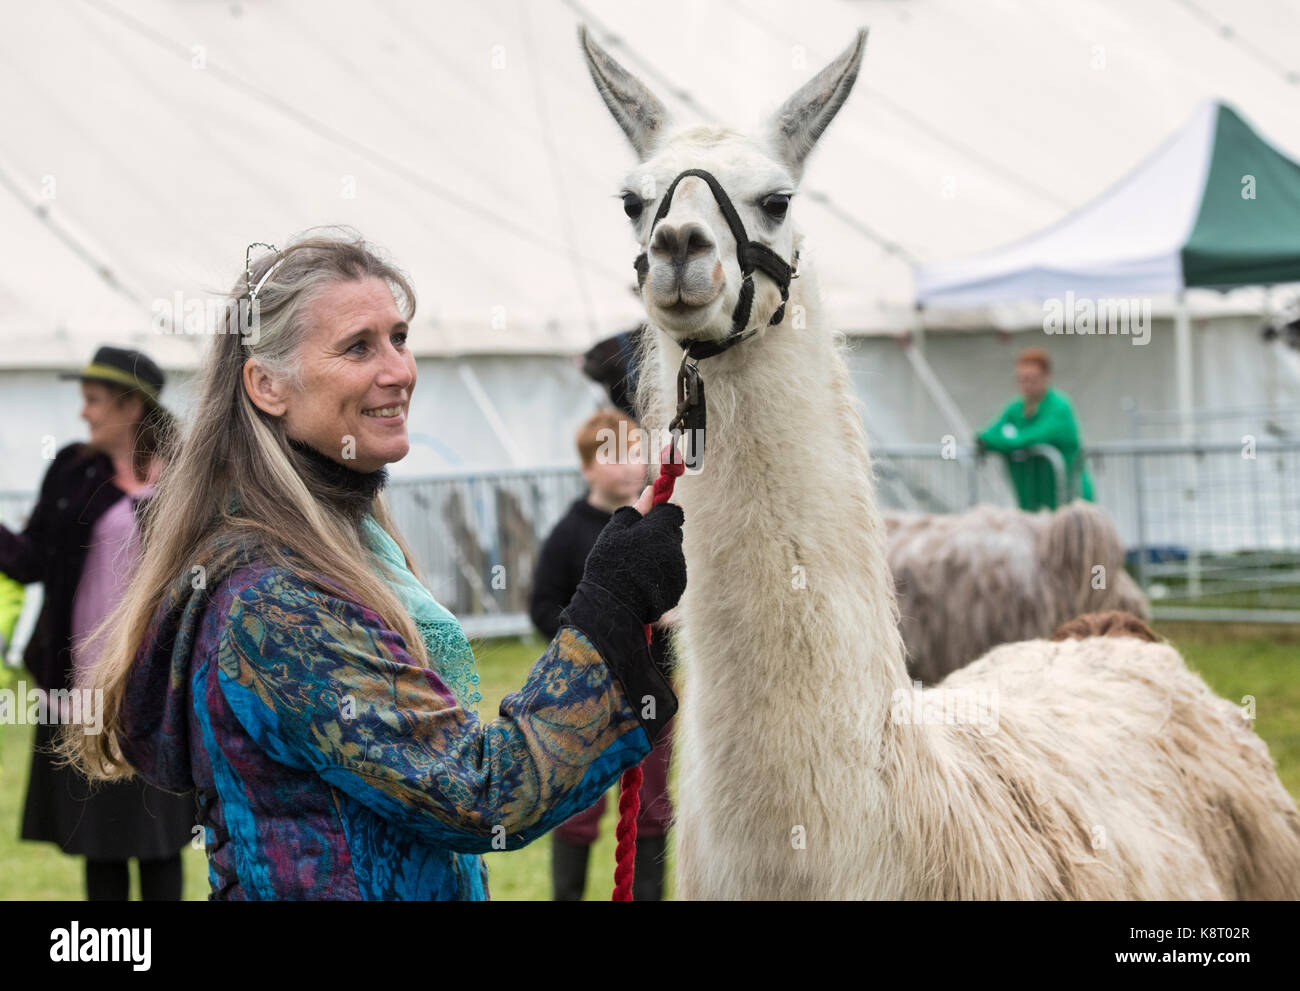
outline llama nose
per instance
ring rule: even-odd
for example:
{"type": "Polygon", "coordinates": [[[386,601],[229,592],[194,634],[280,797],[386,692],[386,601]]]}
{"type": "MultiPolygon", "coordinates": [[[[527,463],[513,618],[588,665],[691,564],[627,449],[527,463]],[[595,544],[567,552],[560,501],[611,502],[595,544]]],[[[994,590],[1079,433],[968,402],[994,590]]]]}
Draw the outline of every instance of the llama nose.
{"type": "Polygon", "coordinates": [[[656,229],[650,248],[651,253],[670,263],[679,270],[683,268],[690,262],[710,255],[715,250],[715,242],[707,228],[699,222],[690,221],[679,224],[661,222],[656,229]]]}

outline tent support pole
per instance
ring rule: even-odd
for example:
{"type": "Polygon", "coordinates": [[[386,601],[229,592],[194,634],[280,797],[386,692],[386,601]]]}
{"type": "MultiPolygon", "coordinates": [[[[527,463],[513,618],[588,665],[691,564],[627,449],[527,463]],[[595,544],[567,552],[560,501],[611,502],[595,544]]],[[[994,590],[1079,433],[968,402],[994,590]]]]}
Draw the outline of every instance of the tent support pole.
{"type": "Polygon", "coordinates": [[[524,460],[511,437],[504,421],[481,384],[472,367],[464,361],[457,361],[458,372],[469,393],[484,416],[490,428],[515,466],[524,465],[524,460]]]}
{"type": "MultiPolygon", "coordinates": [[[[1181,437],[1186,442],[1194,442],[1196,434],[1193,404],[1193,362],[1190,317],[1185,290],[1179,290],[1176,299],[1175,322],[1176,375],[1179,420],[1181,437]]],[[[1192,491],[1192,530],[1188,550],[1188,596],[1193,599],[1201,596],[1201,577],[1199,507],[1196,499],[1200,489],[1200,459],[1193,457],[1193,469],[1196,479],[1192,491]]]]}
{"type": "Polygon", "coordinates": [[[958,443],[965,444],[970,442],[974,435],[972,429],[941,382],[924,356],[923,350],[916,345],[918,335],[923,335],[922,311],[919,305],[914,308],[911,339],[904,348],[904,352],[919,380],[933,401],[952,427],[956,430],[958,443]]]}
{"type": "MultiPolygon", "coordinates": [[[[926,342],[926,334],[922,307],[918,303],[913,309],[909,330],[911,343],[909,349],[909,361],[911,361],[911,352],[915,352],[922,362],[925,362],[926,342]]],[[[915,424],[924,423],[926,399],[922,392],[910,389],[911,395],[910,423],[915,424]]],[[[928,385],[923,387],[928,394],[928,385]]]]}
{"type": "Polygon", "coordinates": [[[1175,321],[1176,375],[1177,399],[1182,439],[1189,442],[1195,438],[1195,427],[1193,419],[1193,362],[1190,317],[1184,290],[1180,290],[1176,298],[1175,321]]]}

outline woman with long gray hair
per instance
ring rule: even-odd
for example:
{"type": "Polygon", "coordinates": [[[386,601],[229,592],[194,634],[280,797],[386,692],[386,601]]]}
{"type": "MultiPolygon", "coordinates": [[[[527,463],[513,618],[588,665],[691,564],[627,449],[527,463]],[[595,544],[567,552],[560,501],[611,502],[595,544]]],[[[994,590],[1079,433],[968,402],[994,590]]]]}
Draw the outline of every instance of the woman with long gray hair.
{"type": "Polygon", "coordinates": [[[480,854],[523,846],[587,806],[647,753],[677,702],[649,655],[643,628],[676,603],[685,587],[680,507],[650,507],[650,494],[614,515],[597,543],[553,641],[491,723],[478,719],[474,657],[458,623],[425,589],[384,503],[385,466],[404,457],[416,365],[406,341],[416,302],[409,281],[358,237],[345,233],[309,235],[246,266],[230,298],[226,329],[205,358],[195,418],[150,507],[142,568],[116,616],[93,684],[104,691],[104,731],[65,738],[66,752],[92,775],[111,779],[135,773],[170,791],[196,790],[206,838],[212,898],[486,899],[488,878],[480,854]]]}

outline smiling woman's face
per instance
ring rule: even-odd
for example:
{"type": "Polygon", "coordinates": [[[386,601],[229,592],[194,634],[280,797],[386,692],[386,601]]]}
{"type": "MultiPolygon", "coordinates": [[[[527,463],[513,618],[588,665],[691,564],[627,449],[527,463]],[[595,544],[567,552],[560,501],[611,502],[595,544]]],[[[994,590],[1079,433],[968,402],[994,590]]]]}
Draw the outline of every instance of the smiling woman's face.
{"type": "Polygon", "coordinates": [[[416,362],[406,343],[408,327],[387,284],[378,278],[335,284],[308,307],[308,328],[300,347],[302,390],[285,394],[283,412],[287,436],[312,446],[353,470],[369,473],[406,456],[409,450],[407,423],[410,399],[416,380],[416,362]]]}

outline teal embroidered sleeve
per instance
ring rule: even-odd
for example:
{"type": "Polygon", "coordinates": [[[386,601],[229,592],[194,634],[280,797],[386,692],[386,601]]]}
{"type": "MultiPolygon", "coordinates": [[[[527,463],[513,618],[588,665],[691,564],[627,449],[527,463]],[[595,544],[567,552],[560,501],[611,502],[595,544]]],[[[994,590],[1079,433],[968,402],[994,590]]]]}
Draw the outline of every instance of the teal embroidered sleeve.
{"type": "Polygon", "coordinates": [[[271,757],[294,768],[314,770],[335,787],[431,844],[469,854],[521,847],[588,806],[649,751],[650,744],[620,686],[590,641],[573,627],[562,628],[530,672],[522,690],[505,697],[498,718],[486,724],[460,705],[435,672],[415,666],[400,635],[388,629],[373,611],[308,586],[291,573],[274,568],[233,595],[218,653],[220,685],[244,729],[271,757]]]}

